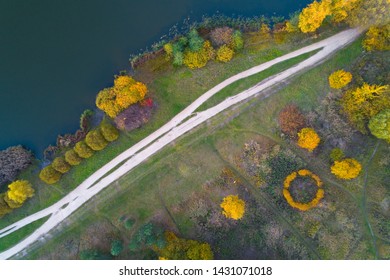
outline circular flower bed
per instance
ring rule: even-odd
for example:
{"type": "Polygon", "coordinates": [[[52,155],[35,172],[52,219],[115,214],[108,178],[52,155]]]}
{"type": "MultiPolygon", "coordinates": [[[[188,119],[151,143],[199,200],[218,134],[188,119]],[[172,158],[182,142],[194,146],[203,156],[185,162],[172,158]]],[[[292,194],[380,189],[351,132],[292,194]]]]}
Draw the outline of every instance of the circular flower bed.
{"type": "Polygon", "coordinates": [[[284,185],[283,194],[289,205],[302,211],[306,211],[316,206],[319,202],[324,196],[324,190],[321,188],[323,183],[322,182],[318,176],[314,174],[310,171],[305,169],[303,169],[296,172],[294,172],[289,175],[285,178],[284,185]],[[291,195],[291,194],[289,190],[291,183],[299,177],[310,177],[315,183],[318,188],[315,196],[311,201],[307,203],[303,203],[295,201],[291,195]]]}

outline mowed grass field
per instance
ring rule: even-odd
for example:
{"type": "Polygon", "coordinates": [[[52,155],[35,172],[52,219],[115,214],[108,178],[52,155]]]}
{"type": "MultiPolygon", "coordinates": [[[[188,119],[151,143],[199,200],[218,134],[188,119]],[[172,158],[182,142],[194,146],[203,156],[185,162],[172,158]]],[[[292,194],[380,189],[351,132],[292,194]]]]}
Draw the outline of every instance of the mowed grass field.
{"type": "MultiPolygon", "coordinates": [[[[177,141],[123,177],[94,198],[62,225],[53,232],[51,238],[33,248],[27,258],[49,258],[58,259],[76,258],[79,251],[92,248],[109,250],[109,241],[119,237],[128,242],[138,227],[150,220],[157,221],[185,238],[195,238],[194,231],[195,223],[191,213],[196,201],[206,200],[217,209],[225,195],[243,192],[239,189],[210,189],[207,184],[218,177],[224,168],[232,170],[241,181],[253,202],[252,206],[271,219],[273,228],[279,228],[287,231],[295,249],[300,247],[300,252],[308,258],[319,259],[363,259],[390,258],[390,239],[386,230],[389,226],[387,217],[383,209],[384,198],[389,198],[390,191],[385,179],[388,173],[380,164],[381,154],[389,151],[387,145],[367,136],[364,147],[359,147],[359,153],[355,155],[364,165],[364,172],[355,180],[346,183],[335,178],[330,172],[326,152],[321,150],[316,156],[299,149],[294,143],[282,139],[277,124],[277,115],[286,104],[293,102],[307,112],[315,108],[330,90],[327,83],[327,76],[336,69],[349,67],[361,53],[361,42],[357,41],[321,65],[295,78],[286,86],[267,98],[258,97],[234,109],[223,113],[177,141]],[[308,168],[320,176],[324,183],[325,197],[320,206],[308,212],[300,212],[285,206],[282,197],[270,196],[269,190],[258,187],[253,179],[236,165],[236,157],[241,153],[244,146],[250,140],[273,143],[290,149],[306,162],[308,168]],[[130,230],[125,227],[123,221],[130,218],[137,222],[130,230]]],[[[228,238],[242,242],[249,242],[244,230],[232,230],[228,238]]],[[[251,231],[251,239],[261,241],[265,230],[269,228],[268,223],[264,229],[260,227],[255,231],[251,231]]],[[[216,254],[226,258],[230,254],[222,249],[216,254]]],[[[120,257],[127,258],[138,257],[126,251],[120,257]]]]}
{"type": "MultiPolygon", "coordinates": [[[[149,88],[149,93],[158,107],[155,113],[145,126],[129,133],[121,133],[119,139],[107,147],[104,151],[96,153],[91,159],[85,160],[78,166],[73,167],[70,172],[63,176],[60,182],[51,186],[45,184],[39,180],[40,163],[38,162],[22,173],[18,178],[29,180],[33,185],[36,191],[34,197],[26,202],[23,207],[16,209],[10,214],[0,218],[0,228],[3,228],[27,216],[51,205],[71,191],[97,170],[116,156],[159,128],[203,93],[225,79],[240,72],[316,41],[320,40],[337,32],[337,30],[324,30],[317,38],[311,38],[301,34],[288,38],[282,43],[276,43],[277,38],[257,38],[259,34],[246,34],[248,44],[242,52],[237,54],[231,62],[225,64],[211,61],[205,68],[194,71],[184,67],[175,68],[162,56],[148,62],[134,73],[136,78],[147,83],[149,88]]],[[[244,80],[218,95],[204,106],[210,106],[230,95],[236,94],[240,90],[289,67],[303,60],[311,54],[307,54],[282,63],[278,64],[267,70],[244,80]]],[[[22,235],[15,236],[14,244],[21,239],[22,235]]]]}

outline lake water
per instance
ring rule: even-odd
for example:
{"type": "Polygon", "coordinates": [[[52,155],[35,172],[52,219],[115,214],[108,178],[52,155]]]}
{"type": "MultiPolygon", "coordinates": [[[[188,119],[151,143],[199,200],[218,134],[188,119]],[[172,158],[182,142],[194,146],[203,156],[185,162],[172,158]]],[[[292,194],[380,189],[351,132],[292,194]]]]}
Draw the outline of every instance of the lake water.
{"type": "Polygon", "coordinates": [[[219,12],[228,15],[258,16],[263,15],[286,15],[305,6],[310,0],[167,0],[36,0],[0,0],[0,150],[12,145],[22,144],[35,152],[40,158],[44,149],[50,144],[54,144],[57,135],[75,131],[79,125],[79,116],[86,108],[94,108],[94,97],[100,89],[111,85],[114,74],[129,67],[128,59],[130,55],[158,40],[162,34],[166,34],[171,26],[181,21],[188,16],[194,19],[200,19],[201,15],[219,12]]]}

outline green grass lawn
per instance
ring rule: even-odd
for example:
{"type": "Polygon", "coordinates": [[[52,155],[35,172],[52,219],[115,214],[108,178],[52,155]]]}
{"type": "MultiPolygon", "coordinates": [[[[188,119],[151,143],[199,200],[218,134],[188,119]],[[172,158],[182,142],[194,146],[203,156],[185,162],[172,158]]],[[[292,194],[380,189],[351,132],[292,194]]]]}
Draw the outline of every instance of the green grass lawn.
{"type": "MultiPolygon", "coordinates": [[[[341,258],[359,259],[384,258],[388,257],[390,244],[385,217],[378,219],[380,205],[378,201],[389,193],[384,180],[386,173],[380,165],[380,154],[386,150],[386,146],[381,144],[372,161],[368,161],[376,147],[377,141],[367,136],[365,147],[359,151],[359,160],[363,163],[368,174],[367,190],[364,194],[364,174],[352,182],[340,181],[330,174],[326,151],[321,151],[314,156],[300,149],[294,143],[281,139],[277,123],[277,114],[287,104],[293,102],[307,112],[314,109],[330,90],[327,81],[328,75],[335,70],[349,67],[361,53],[361,41],[358,40],[350,46],[334,55],[330,60],[294,78],[288,85],[266,99],[260,97],[243,104],[238,108],[221,113],[205,125],[182,137],[121,178],[111,186],[103,191],[85,205],[70,218],[68,224],[56,230],[54,236],[43,246],[32,251],[27,258],[75,258],[79,250],[94,247],[105,249],[107,243],[115,236],[119,236],[127,242],[138,227],[150,220],[158,221],[186,238],[195,238],[193,230],[194,224],[191,214],[196,201],[207,200],[217,208],[222,198],[231,192],[239,192],[243,190],[227,189],[209,189],[206,184],[216,178],[224,167],[229,166],[243,181],[246,189],[254,199],[254,205],[272,217],[272,225],[289,232],[292,246],[300,248],[308,258],[336,259],[341,258]],[[328,206],[314,209],[306,213],[300,213],[287,207],[280,207],[280,200],[270,195],[266,190],[258,188],[252,178],[237,168],[235,158],[246,142],[253,139],[266,140],[290,149],[302,158],[311,170],[320,176],[324,182],[326,193],[325,201],[328,206]],[[136,223],[130,231],[123,226],[123,217],[135,219],[136,223]],[[102,232],[97,241],[92,237],[91,232],[102,232]],[[373,227],[374,237],[369,233],[367,221],[373,227]],[[363,202],[366,198],[368,204],[367,211],[363,206],[363,202]],[[312,230],[316,228],[315,238],[311,237],[312,230]],[[376,247],[372,240],[376,238],[376,247]],[[375,189],[379,184],[380,190],[375,189]]],[[[260,229],[252,235],[253,240],[262,239],[260,229]]],[[[239,232],[233,231],[232,240],[241,236],[239,232]]],[[[125,253],[120,257],[127,258],[134,258],[133,254],[125,253]]]]}

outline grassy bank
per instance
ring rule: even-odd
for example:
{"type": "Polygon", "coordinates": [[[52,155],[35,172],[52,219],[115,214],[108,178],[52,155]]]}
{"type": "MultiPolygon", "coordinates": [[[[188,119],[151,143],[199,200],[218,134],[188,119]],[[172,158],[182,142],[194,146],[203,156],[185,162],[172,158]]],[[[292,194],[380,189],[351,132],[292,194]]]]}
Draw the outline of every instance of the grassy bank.
{"type": "MultiPolygon", "coordinates": [[[[243,194],[248,199],[253,198],[251,211],[257,210],[260,214],[269,219],[269,223],[260,218],[257,227],[246,220],[242,224],[252,234],[249,238],[241,227],[231,227],[231,233],[225,235],[224,244],[234,244],[239,241],[247,247],[253,239],[252,247],[260,246],[264,240],[268,240],[258,228],[260,224],[266,229],[270,227],[279,228],[288,233],[289,239],[283,241],[308,258],[336,258],[367,259],[374,258],[379,250],[379,257],[384,257],[390,245],[388,237],[383,235],[383,221],[379,221],[374,211],[378,211],[378,192],[369,187],[367,193],[363,194],[363,175],[351,184],[337,180],[329,171],[326,149],[314,156],[310,155],[298,148],[295,144],[280,137],[277,121],[277,114],[287,104],[293,102],[307,113],[319,106],[320,102],[329,92],[327,76],[336,69],[348,68],[362,52],[360,42],[357,41],[321,65],[295,78],[288,85],[266,99],[256,98],[234,110],[224,112],[163,150],[130,172],[94,198],[70,218],[70,226],[64,226],[55,230],[55,236],[42,247],[34,249],[27,258],[76,258],[80,250],[91,248],[107,249],[110,240],[120,237],[127,244],[138,227],[148,220],[156,220],[187,238],[196,238],[194,230],[196,226],[192,211],[197,201],[204,200],[218,208],[221,199],[231,192],[243,194]],[[302,158],[310,169],[321,177],[325,184],[326,195],[324,204],[333,206],[317,208],[310,212],[302,213],[283,206],[278,198],[270,195],[269,190],[258,188],[254,179],[238,168],[235,158],[249,140],[255,140],[261,143],[271,142],[290,149],[302,158]],[[241,180],[242,186],[224,188],[211,188],[207,185],[221,174],[221,170],[228,166],[241,180]],[[379,249],[374,247],[365,220],[366,211],[370,211],[369,219],[372,223],[376,237],[380,240],[379,249]],[[125,229],[123,222],[123,217],[135,219],[137,223],[130,229],[125,229]],[[363,209],[361,202],[364,195],[369,203],[368,210],[363,209]],[[313,238],[311,234],[314,225],[320,227],[313,238]],[[92,237],[91,233],[100,233],[92,237]]],[[[368,162],[377,141],[366,136],[364,147],[359,147],[359,159],[372,167],[367,166],[370,180],[375,177],[382,182],[386,173],[378,164],[379,158],[375,156],[372,163],[368,162]]],[[[218,254],[225,257],[238,252],[236,248],[219,248],[218,254]]],[[[120,258],[135,258],[136,256],[126,251],[120,258]]],[[[281,246],[279,254],[285,250],[281,246]]],[[[172,88],[174,84],[165,85],[172,88]]]]}

